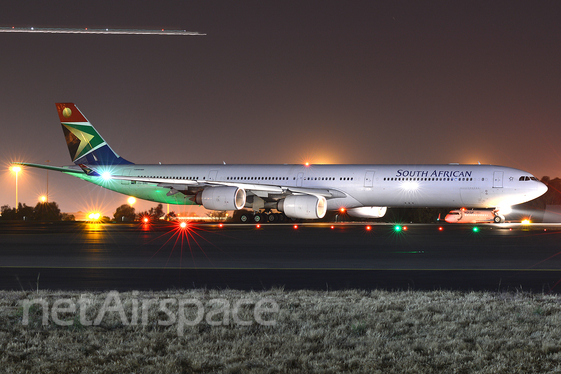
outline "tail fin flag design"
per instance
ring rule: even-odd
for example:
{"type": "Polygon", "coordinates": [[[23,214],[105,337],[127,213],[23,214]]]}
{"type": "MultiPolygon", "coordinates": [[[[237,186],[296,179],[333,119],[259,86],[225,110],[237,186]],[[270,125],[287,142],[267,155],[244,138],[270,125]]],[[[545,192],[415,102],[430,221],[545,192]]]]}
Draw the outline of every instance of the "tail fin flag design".
{"type": "Polygon", "coordinates": [[[133,164],[115,153],[91,124],[73,103],[56,103],[57,110],[72,161],[77,165],[102,165],[133,164]]]}

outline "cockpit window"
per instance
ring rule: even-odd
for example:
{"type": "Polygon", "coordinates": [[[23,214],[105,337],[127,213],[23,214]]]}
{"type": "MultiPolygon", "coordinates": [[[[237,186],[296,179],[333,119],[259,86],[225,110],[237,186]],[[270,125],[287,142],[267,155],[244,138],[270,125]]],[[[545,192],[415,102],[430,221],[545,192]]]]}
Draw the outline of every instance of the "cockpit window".
{"type": "Polygon", "coordinates": [[[532,176],[521,176],[519,179],[519,181],[528,181],[532,180],[535,181],[539,181],[536,177],[532,176]]]}

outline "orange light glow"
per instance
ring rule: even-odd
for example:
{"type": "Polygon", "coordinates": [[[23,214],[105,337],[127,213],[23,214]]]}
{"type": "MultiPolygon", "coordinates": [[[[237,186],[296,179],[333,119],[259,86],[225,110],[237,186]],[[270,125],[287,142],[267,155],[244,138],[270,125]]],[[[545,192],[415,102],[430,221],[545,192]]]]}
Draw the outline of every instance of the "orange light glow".
{"type": "Polygon", "coordinates": [[[305,162],[305,166],[307,167],[311,164],[309,162],[305,162]]]}
{"type": "Polygon", "coordinates": [[[185,229],[187,227],[187,223],[185,222],[181,222],[179,226],[181,227],[179,228],[185,229]]]}
{"type": "Polygon", "coordinates": [[[345,213],[346,212],[346,208],[342,207],[338,210],[342,213],[345,213]]]}
{"type": "Polygon", "coordinates": [[[150,221],[148,217],[144,217],[142,220],[143,223],[149,223],[149,221],[150,221]]]}
{"type": "Polygon", "coordinates": [[[91,221],[96,221],[100,219],[101,215],[99,212],[91,212],[93,213],[89,213],[88,218],[91,221]]]}
{"type": "Polygon", "coordinates": [[[369,231],[371,230],[371,226],[367,225],[369,226],[366,226],[366,230],[369,231]]]}

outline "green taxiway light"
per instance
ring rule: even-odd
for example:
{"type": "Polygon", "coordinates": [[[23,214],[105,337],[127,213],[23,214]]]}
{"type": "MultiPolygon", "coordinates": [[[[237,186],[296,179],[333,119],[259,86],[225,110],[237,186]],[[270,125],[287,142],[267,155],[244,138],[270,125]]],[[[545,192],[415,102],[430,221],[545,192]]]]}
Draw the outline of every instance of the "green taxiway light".
{"type": "Polygon", "coordinates": [[[400,225],[396,225],[395,227],[394,225],[394,231],[399,232],[403,229],[402,228],[400,225]]]}
{"type": "Polygon", "coordinates": [[[475,233],[479,232],[479,227],[473,227],[472,231],[473,229],[473,232],[477,232],[475,233]]]}

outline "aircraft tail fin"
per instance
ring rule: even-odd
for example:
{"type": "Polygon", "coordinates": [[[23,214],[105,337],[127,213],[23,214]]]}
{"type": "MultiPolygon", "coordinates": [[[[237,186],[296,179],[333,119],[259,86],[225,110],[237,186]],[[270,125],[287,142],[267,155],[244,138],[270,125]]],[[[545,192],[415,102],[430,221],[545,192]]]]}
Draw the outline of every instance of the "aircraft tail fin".
{"type": "Polygon", "coordinates": [[[116,154],[86,118],[73,103],[57,103],[56,106],[72,161],[77,165],[106,165],[133,164],[116,154]]]}

